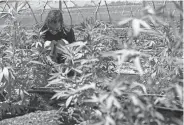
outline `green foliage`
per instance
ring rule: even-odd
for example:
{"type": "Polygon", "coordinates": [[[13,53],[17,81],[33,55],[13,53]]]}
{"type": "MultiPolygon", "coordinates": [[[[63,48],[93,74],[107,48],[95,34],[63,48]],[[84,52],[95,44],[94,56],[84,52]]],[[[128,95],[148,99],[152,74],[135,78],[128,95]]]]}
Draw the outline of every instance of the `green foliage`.
{"type": "MultiPolygon", "coordinates": [[[[43,42],[40,38],[39,29],[38,27],[34,27],[31,29],[26,29],[26,27],[22,27],[21,24],[20,20],[18,19],[21,14],[20,12],[22,11],[26,4],[25,2],[20,2],[16,1],[14,6],[10,7],[8,11],[4,13],[3,11],[2,16],[2,18],[5,18],[5,24],[6,24],[0,35],[1,39],[1,46],[0,50],[1,52],[0,57],[1,55],[0,66],[0,84],[1,82],[0,89],[2,93],[5,89],[8,93],[6,97],[6,100],[11,103],[14,99],[17,94],[19,96],[21,100],[21,104],[26,105],[26,99],[28,94],[27,91],[30,87],[35,86],[45,86],[47,83],[48,73],[50,69],[51,66],[47,65],[48,63],[47,59],[45,59],[45,55],[42,54],[44,49],[45,48],[41,48],[43,42]]],[[[16,107],[12,108],[12,112],[14,108],[16,111],[16,107]]]]}
{"type": "Polygon", "coordinates": [[[6,102],[2,102],[1,104],[0,102],[0,119],[4,118],[3,117],[3,115],[11,114],[12,116],[15,115],[13,116],[20,115],[26,112],[26,107],[23,105],[15,104],[11,104],[6,102]]]}
{"type": "MultiPolygon", "coordinates": [[[[77,29],[83,32],[84,39],[83,39],[85,46],[77,52],[83,52],[80,58],[76,60],[75,56],[72,58],[66,58],[72,62],[70,68],[75,66],[76,71],[80,70],[82,73],[82,77],[76,77],[66,82],[64,78],[60,77],[59,80],[51,80],[52,84],[61,84],[62,90],[57,92],[57,94],[52,98],[67,98],[66,103],[64,107],[68,107],[73,101],[74,109],[75,110],[81,109],[80,115],[83,119],[83,121],[87,121],[91,124],[95,123],[99,125],[104,124],[108,125],[123,124],[164,124],[168,122],[166,116],[155,109],[156,105],[169,108],[182,109],[183,100],[182,99],[182,73],[178,71],[182,71],[182,64],[180,59],[182,55],[182,34],[179,34],[172,22],[172,16],[159,13],[165,7],[158,8],[158,10],[154,10],[151,8],[146,7],[143,11],[142,17],[138,18],[128,18],[118,24],[122,25],[130,22],[131,26],[128,31],[128,40],[120,42],[121,40],[116,36],[112,36],[112,32],[108,32],[107,28],[111,28],[110,25],[97,22],[88,19],[81,27],[77,29]],[[121,74],[122,68],[127,63],[133,63],[133,67],[141,78],[139,79],[130,80],[125,74],[121,74]],[[111,68],[114,70],[109,73],[109,67],[106,67],[105,62],[110,63],[112,62],[113,67],[111,68]],[[158,97],[153,95],[154,99],[150,94],[160,94],[165,92],[165,96],[158,97]],[[164,22],[162,17],[165,17],[169,18],[169,22],[164,22]],[[105,73],[101,67],[106,68],[105,73]],[[115,47],[121,45],[120,49],[115,47]],[[164,29],[168,26],[169,30],[164,29]],[[179,97],[179,100],[174,98],[179,97]],[[83,89],[83,87],[88,89],[83,89]]],[[[67,55],[76,55],[71,51],[62,51],[67,55]]],[[[180,122],[175,122],[175,124],[180,124],[180,122]]],[[[110,31],[114,31],[113,27],[110,31]]]]}
{"type": "MultiPolygon", "coordinates": [[[[0,63],[0,89],[8,91],[9,101],[14,93],[20,95],[23,105],[26,101],[27,90],[32,86],[41,86],[58,87],[55,95],[51,98],[59,100],[65,99],[66,102],[57,104],[61,106],[60,111],[64,123],[74,122],[83,124],[108,125],[133,124],[137,125],[148,124],[167,124],[168,119],[173,119],[174,124],[180,124],[182,119],[172,115],[168,116],[158,110],[158,106],[162,109],[174,109],[179,110],[183,109],[183,92],[182,88],[183,80],[182,44],[183,37],[176,27],[173,15],[161,13],[165,7],[165,5],[155,10],[150,7],[145,7],[142,11],[139,17],[134,17],[128,18],[119,22],[120,27],[128,27],[120,33],[115,26],[101,21],[96,21],[92,18],[88,19],[79,26],[74,28],[76,34],[77,42],[59,47],[58,48],[66,58],[65,64],[57,64],[53,62],[49,55],[53,51],[52,42],[44,42],[40,39],[39,26],[28,30],[22,27],[20,22],[16,18],[11,12],[7,20],[8,25],[1,33],[2,42],[0,48],[2,59],[0,63]],[[67,74],[71,70],[75,71],[74,77],[67,78],[67,74]],[[163,19],[168,18],[168,23],[163,19]],[[15,20],[9,20],[13,18],[15,20]]],[[[17,7],[17,3],[14,11],[18,13],[17,9],[22,7],[17,7]]],[[[2,105],[0,107],[6,109],[8,105],[2,105]]],[[[15,110],[20,111],[15,105],[15,110]]],[[[174,2],[177,8],[180,6],[174,2]]],[[[184,12],[181,8],[178,10],[184,12]]],[[[62,40],[66,43],[68,41],[62,40]]]]}

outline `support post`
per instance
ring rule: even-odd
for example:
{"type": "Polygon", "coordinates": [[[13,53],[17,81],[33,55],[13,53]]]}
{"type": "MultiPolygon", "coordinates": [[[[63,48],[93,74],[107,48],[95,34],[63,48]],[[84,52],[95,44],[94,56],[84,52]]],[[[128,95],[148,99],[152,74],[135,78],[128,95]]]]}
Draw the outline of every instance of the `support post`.
{"type": "Polygon", "coordinates": [[[61,12],[62,10],[62,0],[59,0],[59,8],[61,12]]]}

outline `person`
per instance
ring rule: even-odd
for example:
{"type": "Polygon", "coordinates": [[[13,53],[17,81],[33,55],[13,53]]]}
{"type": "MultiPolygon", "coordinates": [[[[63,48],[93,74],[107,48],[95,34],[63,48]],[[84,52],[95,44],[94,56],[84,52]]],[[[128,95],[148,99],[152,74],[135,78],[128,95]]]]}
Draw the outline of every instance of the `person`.
{"type": "MultiPolygon", "coordinates": [[[[43,26],[40,31],[41,33],[42,31],[42,36],[41,36],[45,42],[47,41],[51,41],[51,45],[54,45],[54,48],[52,54],[51,54],[53,61],[59,64],[64,63],[66,59],[64,58],[62,53],[57,49],[57,47],[72,43],[76,41],[75,38],[74,32],[72,28],[68,28],[65,24],[64,26],[63,16],[60,10],[50,10],[46,18],[43,26]],[[68,43],[66,43],[67,40],[68,43]],[[63,38],[64,40],[62,40],[63,38]],[[65,39],[66,41],[64,41],[65,39]]],[[[69,76],[73,76],[75,72],[71,71],[67,74],[69,76]]]]}

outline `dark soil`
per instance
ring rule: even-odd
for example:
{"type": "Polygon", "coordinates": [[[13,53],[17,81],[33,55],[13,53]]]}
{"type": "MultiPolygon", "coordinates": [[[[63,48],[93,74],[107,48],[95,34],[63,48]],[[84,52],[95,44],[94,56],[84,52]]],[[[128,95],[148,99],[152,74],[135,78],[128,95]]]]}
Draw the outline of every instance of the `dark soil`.
{"type": "Polygon", "coordinates": [[[14,117],[14,118],[5,119],[1,121],[0,120],[0,125],[60,125],[59,116],[57,113],[57,110],[53,110],[49,111],[38,111],[27,114],[23,116],[14,117]]]}
{"type": "Polygon", "coordinates": [[[76,123],[75,120],[70,119],[69,120],[68,115],[64,115],[64,116],[58,113],[59,108],[57,104],[63,102],[67,101],[65,100],[50,100],[50,96],[51,98],[53,95],[53,93],[47,93],[49,92],[43,93],[46,91],[42,91],[40,90],[37,92],[43,92],[41,93],[32,95],[32,98],[30,98],[30,103],[26,110],[28,109],[27,113],[26,114],[24,113],[18,115],[20,116],[11,115],[11,113],[2,115],[2,119],[4,119],[0,121],[0,125],[73,125],[76,123]],[[29,112],[31,113],[28,113],[29,112]]]}

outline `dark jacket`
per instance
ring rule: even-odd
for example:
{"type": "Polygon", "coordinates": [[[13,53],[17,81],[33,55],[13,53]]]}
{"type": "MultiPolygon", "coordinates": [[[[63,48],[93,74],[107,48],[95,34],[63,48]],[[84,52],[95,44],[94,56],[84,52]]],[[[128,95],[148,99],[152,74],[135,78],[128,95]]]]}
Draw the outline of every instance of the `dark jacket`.
{"type": "Polygon", "coordinates": [[[42,36],[42,37],[44,40],[45,41],[49,40],[47,41],[57,40],[55,41],[59,40],[64,39],[68,41],[70,43],[75,42],[75,37],[74,32],[72,28],[63,27],[61,31],[54,35],[50,33],[50,31],[45,27],[44,26],[41,30],[42,33],[43,31],[47,30],[42,36]]]}
{"type": "MultiPolygon", "coordinates": [[[[67,40],[70,44],[71,43],[75,42],[75,37],[74,32],[72,28],[63,27],[61,31],[54,35],[51,33],[50,32],[46,26],[43,26],[40,32],[44,32],[41,37],[45,40],[43,41],[50,41],[54,40],[57,41],[63,39],[67,40]]],[[[60,63],[64,63],[65,61],[65,60],[62,56],[62,54],[58,54],[53,58],[56,58],[56,62],[60,64],[60,63]]]]}

